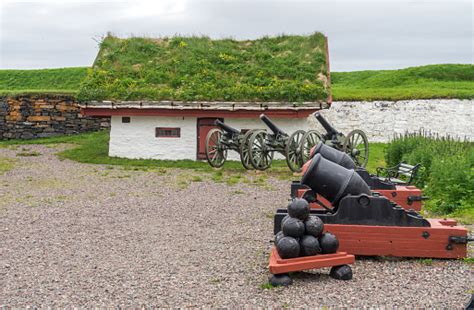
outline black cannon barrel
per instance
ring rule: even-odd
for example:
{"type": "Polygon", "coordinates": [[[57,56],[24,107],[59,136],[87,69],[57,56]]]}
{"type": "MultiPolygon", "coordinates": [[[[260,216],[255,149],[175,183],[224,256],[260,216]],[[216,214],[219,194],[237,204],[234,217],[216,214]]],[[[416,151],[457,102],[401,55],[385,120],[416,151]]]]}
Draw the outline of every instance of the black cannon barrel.
{"type": "Polygon", "coordinates": [[[215,125],[221,128],[225,131],[229,133],[239,134],[240,132],[240,131],[228,125],[217,119],[214,123],[215,123],[215,125]]]}
{"type": "Polygon", "coordinates": [[[318,112],[317,111],[314,115],[315,117],[323,127],[326,131],[329,134],[333,135],[338,133],[336,129],[334,129],[324,117],[318,112]]]}
{"type": "Polygon", "coordinates": [[[260,117],[260,118],[270,129],[275,135],[281,134],[282,135],[286,135],[286,133],[277,127],[265,114],[261,114],[260,117]]]}

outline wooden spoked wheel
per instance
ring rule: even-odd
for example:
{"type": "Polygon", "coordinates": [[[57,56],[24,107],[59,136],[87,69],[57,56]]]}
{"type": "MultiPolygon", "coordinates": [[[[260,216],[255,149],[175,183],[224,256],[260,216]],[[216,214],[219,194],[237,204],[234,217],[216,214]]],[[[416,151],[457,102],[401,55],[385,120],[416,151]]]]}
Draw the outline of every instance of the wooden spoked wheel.
{"type": "Polygon", "coordinates": [[[321,141],[322,137],[320,133],[318,131],[314,130],[308,130],[303,137],[303,139],[301,147],[301,152],[303,164],[307,162],[310,158],[310,153],[311,149],[321,141]]]}
{"type": "Polygon", "coordinates": [[[248,130],[244,135],[240,144],[240,146],[239,150],[241,162],[245,169],[249,170],[254,169],[251,163],[250,164],[249,145],[249,140],[251,136],[254,132],[259,131],[258,129],[251,129],[253,130],[248,130]]]}
{"type": "Polygon", "coordinates": [[[352,130],[346,137],[343,146],[343,151],[349,155],[353,159],[355,163],[358,167],[364,167],[367,165],[369,154],[369,147],[368,140],[364,132],[360,130],[352,130]]]}
{"type": "Polygon", "coordinates": [[[227,150],[222,146],[221,140],[223,135],[223,131],[219,129],[215,128],[209,131],[207,135],[205,144],[206,150],[206,158],[209,164],[213,167],[218,168],[223,166],[226,160],[227,156],[227,150]]]}
{"type": "Polygon", "coordinates": [[[285,152],[287,164],[290,169],[294,172],[300,172],[303,165],[303,160],[301,152],[301,148],[303,140],[303,136],[305,135],[305,131],[301,130],[297,130],[290,136],[287,142],[285,152]]]}
{"type": "Polygon", "coordinates": [[[261,130],[253,133],[251,135],[248,142],[249,154],[249,160],[254,169],[260,170],[264,170],[268,169],[271,165],[273,158],[273,151],[268,148],[266,143],[267,139],[267,135],[266,131],[261,130]]]}

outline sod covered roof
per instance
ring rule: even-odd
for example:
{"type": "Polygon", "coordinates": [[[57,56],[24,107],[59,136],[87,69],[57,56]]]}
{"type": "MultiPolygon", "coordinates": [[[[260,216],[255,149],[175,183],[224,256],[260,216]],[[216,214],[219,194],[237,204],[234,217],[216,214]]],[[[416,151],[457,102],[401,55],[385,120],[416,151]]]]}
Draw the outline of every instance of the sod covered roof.
{"type": "Polygon", "coordinates": [[[210,102],[240,102],[244,103],[260,102],[315,103],[328,102],[330,97],[330,89],[326,38],[321,32],[306,36],[283,35],[276,37],[265,37],[260,39],[240,41],[230,39],[212,40],[207,37],[178,37],[154,39],[137,37],[126,39],[108,36],[102,41],[98,55],[81,86],[77,99],[85,102],[102,101],[151,101],[210,102]]]}

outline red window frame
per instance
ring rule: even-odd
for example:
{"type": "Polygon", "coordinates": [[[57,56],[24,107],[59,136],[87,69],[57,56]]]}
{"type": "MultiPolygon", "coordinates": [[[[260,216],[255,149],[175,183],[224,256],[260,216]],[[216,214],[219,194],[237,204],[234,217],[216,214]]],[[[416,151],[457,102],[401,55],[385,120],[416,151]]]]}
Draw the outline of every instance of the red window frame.
{"type": "Polygon", "coordinates": [[[178,127],[156,127],[155,130],[155,137],[158,138],[179,138],[181,137],[180,132],[180,128],[178,127]]]}

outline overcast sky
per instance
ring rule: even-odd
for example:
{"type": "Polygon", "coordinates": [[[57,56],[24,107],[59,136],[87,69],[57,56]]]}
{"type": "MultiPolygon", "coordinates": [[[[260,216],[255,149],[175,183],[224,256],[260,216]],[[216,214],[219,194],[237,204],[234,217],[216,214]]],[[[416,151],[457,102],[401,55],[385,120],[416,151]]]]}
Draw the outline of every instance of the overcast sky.
{"type": "Polygon", "coordinates": [[[366,69],[388,69],[436,63],[473,63],[473,39],[474,33],[472,0],[387,0],[367,1],[335,0],[329,1],[257,0],[167,0],[145,1],[23,1],[0,0],[0,68],[48,68],[92,65],[98,49],[98,40],[109,31],[118,36],[167,36],[177,34],[203,34],[214,38],[231,37],[238,39],[253,39],[264,35],[287,34],[305,34],[320,30],[329,37],[331,71],[346,71],[366,69]]]}

